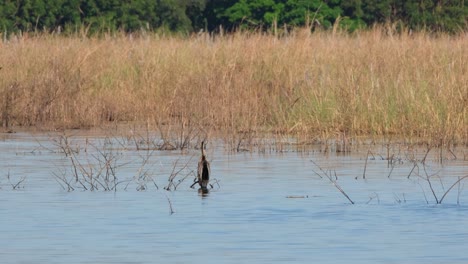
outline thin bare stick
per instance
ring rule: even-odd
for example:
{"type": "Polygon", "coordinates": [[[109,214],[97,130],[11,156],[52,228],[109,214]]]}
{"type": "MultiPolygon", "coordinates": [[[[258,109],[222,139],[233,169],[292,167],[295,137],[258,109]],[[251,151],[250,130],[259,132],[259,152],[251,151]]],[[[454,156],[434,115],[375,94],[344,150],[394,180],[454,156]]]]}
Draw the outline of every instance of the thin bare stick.
{"type": "Polygon", "coordinates": [[[176,160],[175,164],[173,166],[172,171],[168,179],[169,183],[164,189],[169,190],[171,190],[171,186],[173,186],[175,191],[181,182],[187,178],[190,173],[184,177],[176,184],[175,185],[174,181],[178,174],[188,167],[189,163],[190,163],[194,156],[192,155],[188,161],[178,170],[175,173],[175,170],[180,159],[180,158],[176,160]]]}
{"type": "Polygon", "coordinates": [[[26,176],[23,177],[20,181],[15,184],[11,183],[10,175],[10,171],[8,169],[7,178],[9,182],[12,187],[13,190],[16,190],[21,183],[26,179],[26,176]]]}
{"type": "Polygon", "coordinates": [[[364,169],[363,175],[363,179],[367,178],[365,176],[367,167],[368,157],[369,159],[370,150],[368,150],[366,157],[364,169]]]}
{"type": "Polygon", "coordinates": [[[199,183],[198,179],[197,181],[194,182],[190,187],[190,188],[194,188],[195,185],[199,183]]]}
{"type": "Polygon", "coordinates": [[[77,168],[77,166],[74,161],[74,159],[71,155],[70,158],[74,172],[76,182],[80,181],[79,180],[77,168]]]}
{"type": "Polygon", "coordinates": [[[426,170],[425,166],[423,166],[424,172],[425,170],[426,177],[426,181],[427,181],[431,191],[435,199],[437,204],[439,204],[440,203],[438,198],[433,187],[431,182],[430,179],[431,176],[429,176],[426,170]]]}
{"type": "Polygon", "coordinates": [[[448,150],[450,154],[452,154],[454,160],[457,160],[457,156],[455,154],[450,148],[449,146],[448,149],[448,150]]]}
{"type": "Polygon", "coordinates": [[[394,158],[395,154],[392,154],[391,157],[390,156],[387,160],[387,167],[389,167],[393,165],[394,163],[394,158]]]}
{"type": "Polygon", "coordinates": [[[417,162],[414,162],[414,165],[412,169],[408,175],[407,178],[409,179],[414,170],[417,166],[417,162]]]}
{"type": "MultiPolygon", "coordinates": [[[[327,172],[322,169],[319,165],[312,160],[310,160],[314,165],[320,169],[321,172],[322,170],[322,173],[328,177],[328,176],[327,172]]],[[[320,176],[320,178],[324,178],[318,173],[316,173],[315,171],[313,172],[320,176]]]]}
{"type": "Polygon", "coordinates": [[[389,179],[395,167],[395,164],[392,162],[390,166],[391,166],[391,169],[388,175],[388,177],[389,179]]]}
{"type": "Polygon", "coordinates": [[[58,184],[62,187],[63,190],[67,190],[66,189],[61,182],[56,179],[61,179],[63,182],[64,180],[58,177],[59,176],[54,173],[56,172],[53,172],[53,173],[55,177],[54,178],[58,184]]]}
{"type": "Polygon", "coordinates": [[[26,177],[25,175],[17,184],[13,186],[13,188],[15,191],[17,187],[24,181],[25,181],[26,177]]]}
{"type": "Polygon", "coordinates": [[[62,183],[60,182],[62,182],[67,185],[68,191],[68,192],[73,191],[74,191],[74,189],[71,185],[67,180],[64,173],[62,176],[63,177],[61,177],[54,172],[53,171],[54,178],[65,191],[66,189],[62,183]]]}
{"type": "MultiPolygon", "coordinates": [[[[311,161],[312,163],[319,168],[322,172],[329,180],[334,186],[336,188],[349,200],[351,204],[355,204],[354,203],[351,199],[346,193],[337,183],[337,179],[336,171],[334,171],[335,181],[332,177],[331,173],[332,172],[328,173],[324,170],[316,163],[312,160],[311,161]]],[[[320,176],[320,174],[314,171],[314,173],[320,176]]]]}
{"type": "Polygon", "coordinates": [[[424,157],[421,162],[423,164],[425,164],[426,159],[431,149],[431,147],[428,147],[427,151],[424,157]]]}
{"type": "Polygon", "coordinates": [[[425,193],[424,189],[420,183],[418,182],[420,181],[417,182],[421,189],[423,193],[423,195],[427,204],[429,204],[429,202],[425,193]]]}
{"type": "Polygon", "coordinates": [[[163,189],[170,190],[171,186],[173,182],[173,179],[178,175],[174,173],[174,172],[180,159],[180,158],[176,160],[174,164],[170,175],[168,179],[169,183],[167,187],[166,187],[163,189]]]}
{"type": "Polygon", "coordinates": [[[174,190],[176,190],[179,185],[187,178],[192,174],[196,174],[192,171],[191,172],[185,175],[185,176],[178,180],[177,184],[174,184],[173,182],[174,190]]]}
{"type": "MultiPolygon", "coordinates": [[[[218,188],[220,188],[219,179],[218,181],[216,178],[212,179],[212,181],[214,181],[218,186],[218,188]]],[[[213,188],[214,188],[212,184],[209,185],[213,188]]]]}
{"type": "MultiPolygon", "coordinates": [[[[460,196],[462,187],[461,184],[461,182],[458,183],[458,187],[457,190],[458,188],[457,198],[457,202],[458,206],[460,204],[459,201],[460,196]]],[[[458,177],[459,179],[461,178],[459,177],[458,177]]]]}
{"type": "MultiPolygon", "coordinates": [[[[348,199],[351,203],[351,204],[355,204],[354,203],[350,198],[344,191],[336,182],[336,180],[334,181],[332,181],[333,185],[348,199]]],[[[337,180],[336,172],[337,171],[334,171],[335,177],[337,180]]]]}
{"type": "Polygon", "coordinates": [[[452,188],[463,180],[463,179],[468,178],[468,175],[466,175],[462,177],[458,177],[460,178],[453,184],[448,189],[441,198],[439,202],[437,203],[442,203],[442,202],[447,194],[449,193],[452,188]]]}
{"type": "Polygon", "coordinates": [[[175,211],[173,209],[172,203],[168,196],[166,195],[165,195],[167,199],[169,204],[170,212],[171,215],[175,213],[175,211]]]}
{"type": "Polygon", "coordinates": [[[78,184],[79,182],[80,184],[84,189],[84,190],[88,190],[88,188],[83,184],[81,180],[78,180],[78,184]]]}
{"type": "Polygon", "coordinates": [[[151,180],[158,191],[159,187],[151,176],[146,177],[150,179],[150,182],[151,180]]]}
{"type": "Polygon", "coordinates": [[[369,204],[375,197],[377,200],[378,204],[380,204],[380,202],[379,195],[375,192],[374,191],[373,196],[369,196],[369,199],[367,203],[365,204],[369,204]]]}

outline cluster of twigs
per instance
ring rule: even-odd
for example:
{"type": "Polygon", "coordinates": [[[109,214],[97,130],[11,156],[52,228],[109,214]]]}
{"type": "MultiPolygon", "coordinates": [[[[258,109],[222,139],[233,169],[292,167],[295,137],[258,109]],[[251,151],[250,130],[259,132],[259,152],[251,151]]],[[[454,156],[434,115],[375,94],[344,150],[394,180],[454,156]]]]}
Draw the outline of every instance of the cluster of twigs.
{"type": "MultiPolygon", "coordinates": [[[[159,187],[154,178],[154,162],[150,161],[154,153],[158,148],[141,148],[141,144],[148,146],[153,142],[147,132],[146,139],[137,140],[136,136],[129,138],[125,141],[106,137],[101,146],[86,140],[84,146],[74,143],[68,135],[61,135],[57,138],[53,140],[54,144],[69,161],[70,166],[62,167],[58,166],[60,173],[53,172],[54,178],[65,191],[73,191],[77,189],[93,191],[110,191],[117,192],[119,186],[125,186],[119,189],[127,190],[131,186],[135,186],[136,191],[143,191],[147,190],[153,186],[157,191],[159,187]],[[139,166],[131,179],[120,179],[118,175],[117,171],[127,165],[136,163],[134,161],[122,162],[124,155],[123,151],[128,149],[127,144],[134,141],[136,148],[136,152],[140,158],[139,166]],[[118,147],[114,146],[117,141],[118,147]]],[[[172,170],[168,177],[167,184],[163,189],[167,191],[174,191],[188,178],[192,175],[196,179],[194,171],[188,168],[194,156],[184,163],[180,162],[180,158],[175,161],[172,166],[172,170]]],[[[172,202],[166,194],[166,196],[171,214],[175,213],[172,202]]],[[[13,186],[15,190],[24,179],[13,186]]],[[[218,181],[215,178],[215,183],[219,185],[218,181]]]]}
{"type": "MultiPolygon", "coordinates": [[[[433,147],[428,145],[422,158],[417,159],[413,151],[407,151],[403,154],[401,150],[396,153],[392,153],[390,150],[390,144],[386,144],[386,157],[373,152],[369,149],[366,156],[363,170],[362,179],[366,179],[366,173],[369,160],[379,160],[386,161],[389,172],[387,177],[390,178],[395,167],[399,165],[408,163],[412,164],[411,169],[406,178],[410,180],[411,176],[416,178],[416,183],[421,187],[426,203],[430,203],[425,191],[428,189],[432,195],[436,204],[441,204],[450,192],[458,186],[457,204],[459,204],[460,193],[463,188],[461,183],[468,178],[468,174],[460,176],[452,183],[448,187],[444,186],[444,182],[438,171],[437,172],[430,174],[428,169],[427,158],[433,147]],[[440,188],[435,187],[439,184],[440,188]],[[423,188],[425,184],[427,188],[423,188]],[[438,191],[442,188],[442,192],[438,191]],[[423,184],[419,181],[422,180],[423,184]]],[[[335,170],[326,170],[321,167],[315,162],[312,159],[311,161],[318,169],[318,171],[313,171],[318,177],[327,179],[333,184],[335,188],[341,192],[351,204],[355,203],[337,182],[338,180],[337,174],[335,170]]],[[[406,198],[404,192],[401,196],[394,193],[395,202],[399,203],[406,202],[406,198]]],[[[369,196],[367,203],[375,199],[380,202],[379,194],[375,192],[369,196]]],[[[438,149],[436,156],[438,162],[443,162],[442,151],[438,149]]],[[[449,159],[457,159],[457,157],[452,150],[448,149],[449,159]]],[[[356,180],[361,176],[356,176],[356,180]]]]}
{"type": "MultiPolygon", "coordinates": [[[[457,203],[459,203],[459,198],[462,187],[461,186],[461,182],[468,177],[468,175],[461,176],[446,189],[441,177],[438,172],[431,174],[428,173],[428,169],[427,159],[430,152],[436,148],[437,152],[435,155],[437,162],[442,164],[445,159],[457,160],[457,157],[450,147],[444,147],[441,145],[435,145],[427,144],[424,155],[421,159],[417,159],[413,151],[408,151],[403,155],[400,153],[394,154],[390,154],[390,144],[386,144],[387,156],[387,165],[390,169],[388,176],[389,179],[396,165],[408,162],[412,163],[412,167],[407,177],[409,179],[414,175],[419,180],[421,180],[426,183],[434,199],[436,204],[441,204],[447,195],[452,191],[454,187],[458,185],[458,192],[457,203]],[[437,178],[443,191],[442,195],[438,194],[435,187],[435,180],[437,178]],[[446,150],[448,154],[447,158],[444,158],[443,151],[446,150]]],[[[423,187],[419,182],[417,182],[421,187],[426,203],[430,204],[423,187]]],[[[365,173],[368,159],[370,155],[374,156],[370,150],[369,151],[366,160],[366,164],[364,170],[363,178],[365,178],[365,173]]],[[[385,159],[381,156],[382,159],[385,159]]]]}
{"type": "Polygon", "coordinates": [[[139,191],[143,191],[148,189],[149,188],[148,184],[152,184],[157,189],[159,189],[159,187],[156,183],[153,177],[152,168],[149,161],[153,154],[155,150],[145,150],[147,151],[143,151],[144,155],[139,155],[139,156],[141,160],[140,166],[135,174],[133,178],[133,180],[127,180],[127,183],[124,189],[125,190],[127,190],[128,186],[133,182],[137,185],[136,190],[139,191]]]}
{"type": "Polygon", "coordinates": [[[124,165],[119,163],[120,153],[114,151],[112,147],[112,141],[107,137],[102,148],[86,140],[84,148],[79,145],[73,145],[68,135],[60,135],[57,139],[53,139],[55,144],[70,162],[71,166],[71,176],[67,167],[64,168],[58,167],[60,172],[53,172],[55,179],[60,185],[64,189],[68,191],[73,191],[77,188],[93,191],[101,190],[108,191],[117,191],[117,186],[123,181],[119,181],[116,175],[117,169],[124,165]]]}
{"type": "MultiPolygon", "coordinates": [[[[444,199],[454,187],[458,185],[458,190],[457,203],[459,203],[459,198],[461,190],[461,183],[464,179],[468,178],[468,174],[463,176],[459,176],[457,180],[449,186],[446,190],[439,174],[437,173],[429,174],[427,170],[426,158],[431,150],[431,147],[428,147],[426,153],[422,159],[420,160],[415,159],[411,160],[414,165],[407,177],[409,179],[413,174],[419,179],[421,179],[426,182],[434,198],[436,204],[441,204],[444,200],[444,199]],[[433,179],[437,179],[435,178],[439,179],[440,184],[443,190],[443,194],[441,196],[437,194],[436,189],[435,191],[433,179]],[[420,166],[422,166],[423,174],[420,173],[420,166]]],[[[427,203],[429,203],[423,188],[421,187],[423,191],[424,196],[427,203]]],[[[438,154],[439,161],[443,160],[441,159],[442,155],[438,154]]],[[[451,152],[454,157],[456,156],[451,152]]]]}
{"type": "Polygon", "coordinates": [[[165,190],[172,191],[170,190],[175,191],[181,183],[187,179],[190,175],[193,175],[195,179],[197,177],[196,176],[193,170],[190,170],[188,173],[182,174],[182,172],[186,171],[189,164],[193,157],[194,156],[192,156],[189,161],[182,166],[182,167],[177,170],[178,166],[180,159],[177,159],[174,163],[172,171],[168,178],[168,182],[167,186],[164,187],[165,190]],[[181,177],[177,176],[181,175],[181,177]]]}
{"type": "MultiPolygon", "coordinates": [[[[123,142],[106,137],[101,145],[86,140],[84,146],[73,142],[69,136],[65,135],[61,135],[52,141],[69,162],[69,166],[57,166],[60,172],[53,172],[54,178],[64,190],[71,191],[77,189],[93,191],[116,191],[120,189],[126,190],[131,186],[135,186],[136,191],[145,191],[152,187],[159,190],[159,187],[155,180],[155,170],[153,167],[155,163],[150,161],[153,156],[156,149],[137,149],[139,160],[124,161],[126,147],[121,147],[125,145],[123,142]],[[126,179],[120,178],[118,171],[131,165],[139,164],[133,176],[126,179]],[[117,141],[120,146],[114,146],[117,141]]],[[[180,166],[180,159],[176,160],[172,166],[172,171],[168,177],[168,184],[163,189],[170,191],[175,191],[179,185],[183,183],[190,175],[195,175],[193,171],[188,169],[192,157],[185,163],[180,166]]]]}
{"type": "MultiPolygon", "coordinates": [[[[23,184],[27,177],[26,176],[22,176],[19,180],[16,180],[12,182],[11,173],[10,175],[10,170],[8,170],[6,177],[8,181],[8,184],[11,186],[12,190],[18,190],[22,188],[24,188],[24,184],[23,184]]],[[[1,190],[1,186],[0,188],[1,190]]]]}
{"type": "Polygon", "coordinates": [[[131,141],[133,142],[137,150],[183,150],[189,148],[192,141],[196,136],[193,127],[185,128],[183,125],[179,130],[175,129],[170,126],[165,126],[157,123],[157,127],[159,131],[159,135],[157,135],[150,133],[150,129],[147,123],[145,131],[139,133],[137,129],[133,130],[130,136],[131,141]],[[173,138],[168,135],[173,134],[174,130],[178,132],[180,137],[173,138]]]}

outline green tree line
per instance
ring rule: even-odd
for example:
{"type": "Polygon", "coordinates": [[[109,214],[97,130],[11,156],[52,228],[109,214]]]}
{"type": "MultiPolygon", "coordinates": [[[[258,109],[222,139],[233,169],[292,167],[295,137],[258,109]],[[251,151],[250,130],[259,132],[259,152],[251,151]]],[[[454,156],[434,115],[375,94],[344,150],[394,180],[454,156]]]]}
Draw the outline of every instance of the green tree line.
{"type": "Polygon", "coordinates": [[[85,29],[91,33],[96,32],[122,31],[129,32],[145,30],[189,33],[203,30],[214,31],[221,27],[227,30],[233,30],[240,28],[268,30],[272,27],[284,27],[288,28],[307,25],[312,25],[327,29],[336,24],[350,31],[370,27],[376,24],[390,24],[413,30],[441,31],[455,33],[467,30],[468,9],[463,0],[269,0],[102,0],[0,0],[0,32],[7,34],[18,32],[35,32],[52,31],[74,32],[85,29]]]}

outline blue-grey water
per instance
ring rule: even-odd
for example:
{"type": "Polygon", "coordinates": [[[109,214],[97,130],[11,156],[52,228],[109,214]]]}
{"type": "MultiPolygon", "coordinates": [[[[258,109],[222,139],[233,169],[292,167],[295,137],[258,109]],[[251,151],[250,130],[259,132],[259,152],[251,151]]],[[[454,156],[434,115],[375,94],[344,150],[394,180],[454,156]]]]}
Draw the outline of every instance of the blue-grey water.
{"type": "MultiPolygon", "coordinates": [[[[468,192],[464,181],[454,187],[440,204],[436,204],[425,175],[434,175],[431,181],[438,200],[458,178],[468,174],[468,161],[463,160],[466,149],[453,150],[456,157],[445,151],[443,163],[437,161],[437,155],[429,155],[425,172],[422,164],[407,178],[413,166],[405,150],[391,149],[402,160],[392,169],[387,160],[380,159],[388,153],[385,147],[374,146],[375,159],[368,159],[365,178],[362,178],[368,149],[357,150],[345,155],[321,152],[317,150],[256,153],[227,151],[221,142],[213,140],[208,145],[207,153],[211,164],[213,189],[206,196],[189,187],[193,182],[199,150],[177,151],[137,151],[130,141],[123,140],[106,145],[100,137],[90,137],[86,148],[85,136],[71,138],[70,146],[81,150],[75,154],[83,167],[96,175],[99,154],[97,148],[115,157],[115,175],[124,182],[117,185],[117,190],[107,191],[96,183],[97,190],[86,190],[70,180],[75,190],[69,192],[56,176],[73,177],[73,165],[60,149],[56,135],[18,133],[1,136],[0,142],[0,263],[303,263],[468,263],[468,192]],[[355,204],[351,204],[323,173],[337,175],[337,183],[355,204]],[[176,173],[175,182],[181,181],[176,190],[165,191],[170,173],[176,173]],[[135,179],[145,171],[152,181],[139,182],[135,179]],[[310,159],[323,168],[324,173],[310,159]]],[[[425,151],[416,152],[416,158],[422,159],[425,151]]]]}

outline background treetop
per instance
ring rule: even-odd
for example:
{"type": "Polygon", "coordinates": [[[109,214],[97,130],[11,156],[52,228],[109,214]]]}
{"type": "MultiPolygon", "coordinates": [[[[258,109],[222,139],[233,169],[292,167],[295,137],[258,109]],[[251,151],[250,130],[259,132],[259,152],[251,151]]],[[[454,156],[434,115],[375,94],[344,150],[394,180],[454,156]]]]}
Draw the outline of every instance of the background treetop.
{"type": "Polygon", "coordinates": [[[213,31],[221,26],[227,30],[234,30],[239,28],[268,30],[272,27],[281,27],[288,28],[302,26],[318,26],[324,29],[330,28],[335,24],[349,31],[370,27],[376,24],[388,24],[412,30],[440,31],[454,33],[467,31],[468,8],[463,0],[304,0],[126,0],[122,1],[110,0],[0,0],[0,30],[4,35],[16,32],[58,31],[72,33],[84,28],[90,33],[121,31],[127,32],[144,31],[161,31],[185,33],[198,32],[202,30],[213,31]]]}

